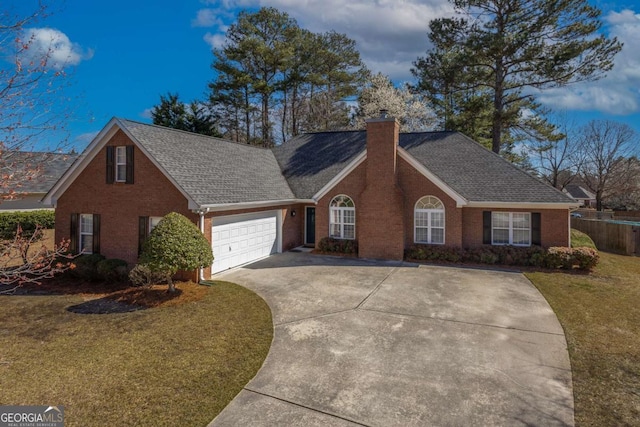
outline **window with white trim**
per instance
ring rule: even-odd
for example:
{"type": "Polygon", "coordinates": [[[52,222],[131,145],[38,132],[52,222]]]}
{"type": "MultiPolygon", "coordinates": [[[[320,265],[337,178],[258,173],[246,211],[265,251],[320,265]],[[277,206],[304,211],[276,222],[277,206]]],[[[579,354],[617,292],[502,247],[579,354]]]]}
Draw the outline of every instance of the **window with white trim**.
{"type": "Polygon", "coordinates": [[[531,246],[531,214],[520,212],[492,212],[492,245],[499,245],[531,246]]]}
{"type": "Polygon", "coordinates": [[[117,146],[115,149],[115,182],[126,182],[127,162],[126,150],[126,146],[117,146]]]}
{"type": "Polygon", "coordinates": [[[355,206],[353,200],[349,197],[345,195],[339,195],[334,197],[330,203],[330,210],[329,214],[330,222],[330,237],[341,239],[355,239],[355,206]]]}
{"type": "Polygon", "coordinates": [[[414,210],[414,243],[439,244],[445,244],[445,215],[444,204],[437,197],[431,196],[425,196],[417,201],[414,210]]]}
{"type": "Polygon", "coordinates": [[[93,251],[93,214],[79,214],[79,253],[91,254],[93,251]]]}
{"type": "Polygon", "coordinates": [[[164,217],[159,217],[151,216],[149,217],[148,226],[148,232],[151,233],[151,232],[158,224],[162,219],[164,217]]]}

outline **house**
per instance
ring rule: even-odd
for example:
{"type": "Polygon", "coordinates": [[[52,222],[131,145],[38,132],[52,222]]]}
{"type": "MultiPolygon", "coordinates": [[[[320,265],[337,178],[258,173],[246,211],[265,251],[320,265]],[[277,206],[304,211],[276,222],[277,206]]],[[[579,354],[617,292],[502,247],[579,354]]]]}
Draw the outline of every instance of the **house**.
{"type": "Polygon", "coordinates": [[[397,120],[385,117],[368,120],[366,131],[325,132],[304,134],[270,150],[162,127],[113,118],[45,197],[45,202],[56,206],[56,239],[71,238],[73,249],[136,262],[142,242],[161,217],[171,211],[182,213],[198,225],[211,244],[215,259],[213,266],[200,273],[204,276],[304,244],[313,246],[325,236],[358,240],[361,258],[403,259],[403,250],[415,242],[473,248],[482,244],[568,246],[570,241],[569,210],[578,204],[558,190],[548,186],[462,134],[454,132],[429,132],[400,134],[397,120]]]}
{"type": "Polygon", "coordinates": [[[582,186],[578,184],[568,184],[563,190],[564,192],[579,203],[580,207],[595,208],[596,202],[596,198],[594,194],[582,186]]]}
{"type": "Polygon", "coordinates": [[[15,151],[7,151],[2,153],[2,174],[8,173],[15,176],[15,181],[21,184],[8,190],[13,190],[16,194],[0,202],[0,211],[19,211],[39,209],[52,209],[51,205],[41,204],[41,200],[74,161],[77,154],[45,152],[15,151]]]}

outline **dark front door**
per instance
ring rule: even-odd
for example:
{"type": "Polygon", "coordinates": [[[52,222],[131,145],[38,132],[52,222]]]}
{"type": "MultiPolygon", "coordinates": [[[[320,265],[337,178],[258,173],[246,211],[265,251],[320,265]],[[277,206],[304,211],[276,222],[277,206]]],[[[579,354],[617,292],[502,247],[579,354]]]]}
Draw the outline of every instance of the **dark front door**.
{"type": "Polygon", "coordinates": [[[310,245],[315,245],[315,207],[306,207],[305,232],[305,244],[310,245]]]}

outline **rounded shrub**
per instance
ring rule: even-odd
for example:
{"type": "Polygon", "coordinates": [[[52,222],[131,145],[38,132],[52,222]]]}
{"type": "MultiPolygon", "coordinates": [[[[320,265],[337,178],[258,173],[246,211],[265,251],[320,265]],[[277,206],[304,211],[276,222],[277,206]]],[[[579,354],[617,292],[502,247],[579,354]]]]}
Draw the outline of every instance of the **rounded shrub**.
{"type": "Polygon", "coordinates": [[[156,273],[152,272],[150,268],[144,264],[137,264],[128,274],[129,279],[133,285],[138,286],[149,286],[153,284],[157,284],[162,283],[167,281],[166,275],[162,273],[156,273]]]}
{"type": "Polygon", "coordinates": [[[72,275],[79,278],[90,281],[99,281],[101,278],[98,272],[98,263],[106,259],[104,256],[99,254],[83,254],[74,259],[75,269],[70,270],[72,275]]]}
{"type": "Polygon", "coordinates": [[[211,265],[213,261],[213,256],[211,246],[195,224],[183,215],[173,212],[165,216],[152,231],[144,244],[140,259],[140,263],[149,267],[152,272],[165,274],[168,279],[169,289],[172,293],[175,289],[171,277],[179,270],[193,270],[211,265]]]}
{"type": "Polygon", "coordinates": [[[128,265],[126,261],[119,259],[105,259],[98,262],[96,266],[97,274],[101,279],[106,281],[117,282],[121,281],[126,280],[128,273],[128,265]]]}

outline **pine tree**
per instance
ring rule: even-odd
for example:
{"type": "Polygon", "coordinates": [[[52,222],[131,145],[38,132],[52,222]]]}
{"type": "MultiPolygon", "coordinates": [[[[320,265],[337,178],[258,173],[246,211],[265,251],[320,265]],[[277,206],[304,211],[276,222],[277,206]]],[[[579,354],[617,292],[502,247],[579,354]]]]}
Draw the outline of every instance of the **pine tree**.
{"type": "Polygon", "coordinates": [[[482,114],[490,113],[491,149],[498,154],[510,138],[556,140],[562,137],[544,117],[546,112],[534,98],[535,91],[564,86],[572,83],[596,80],[612,68],[614,55],[622,48],[617,39],[598,34],[602,24],[599,19],[601,12],[585,0],[451,0],[462,17],[437,19],[431,22],[429,38],[434,47],[414,63],[413,73],[419,80],[418,88],[428,93],[439,111],[444,112],[447,126],[456,125],[450,119],[457,115],[456,110],[468,112],[473,110],[468,102],[488,97],[491,104],[483,105],[482,114]]]}

